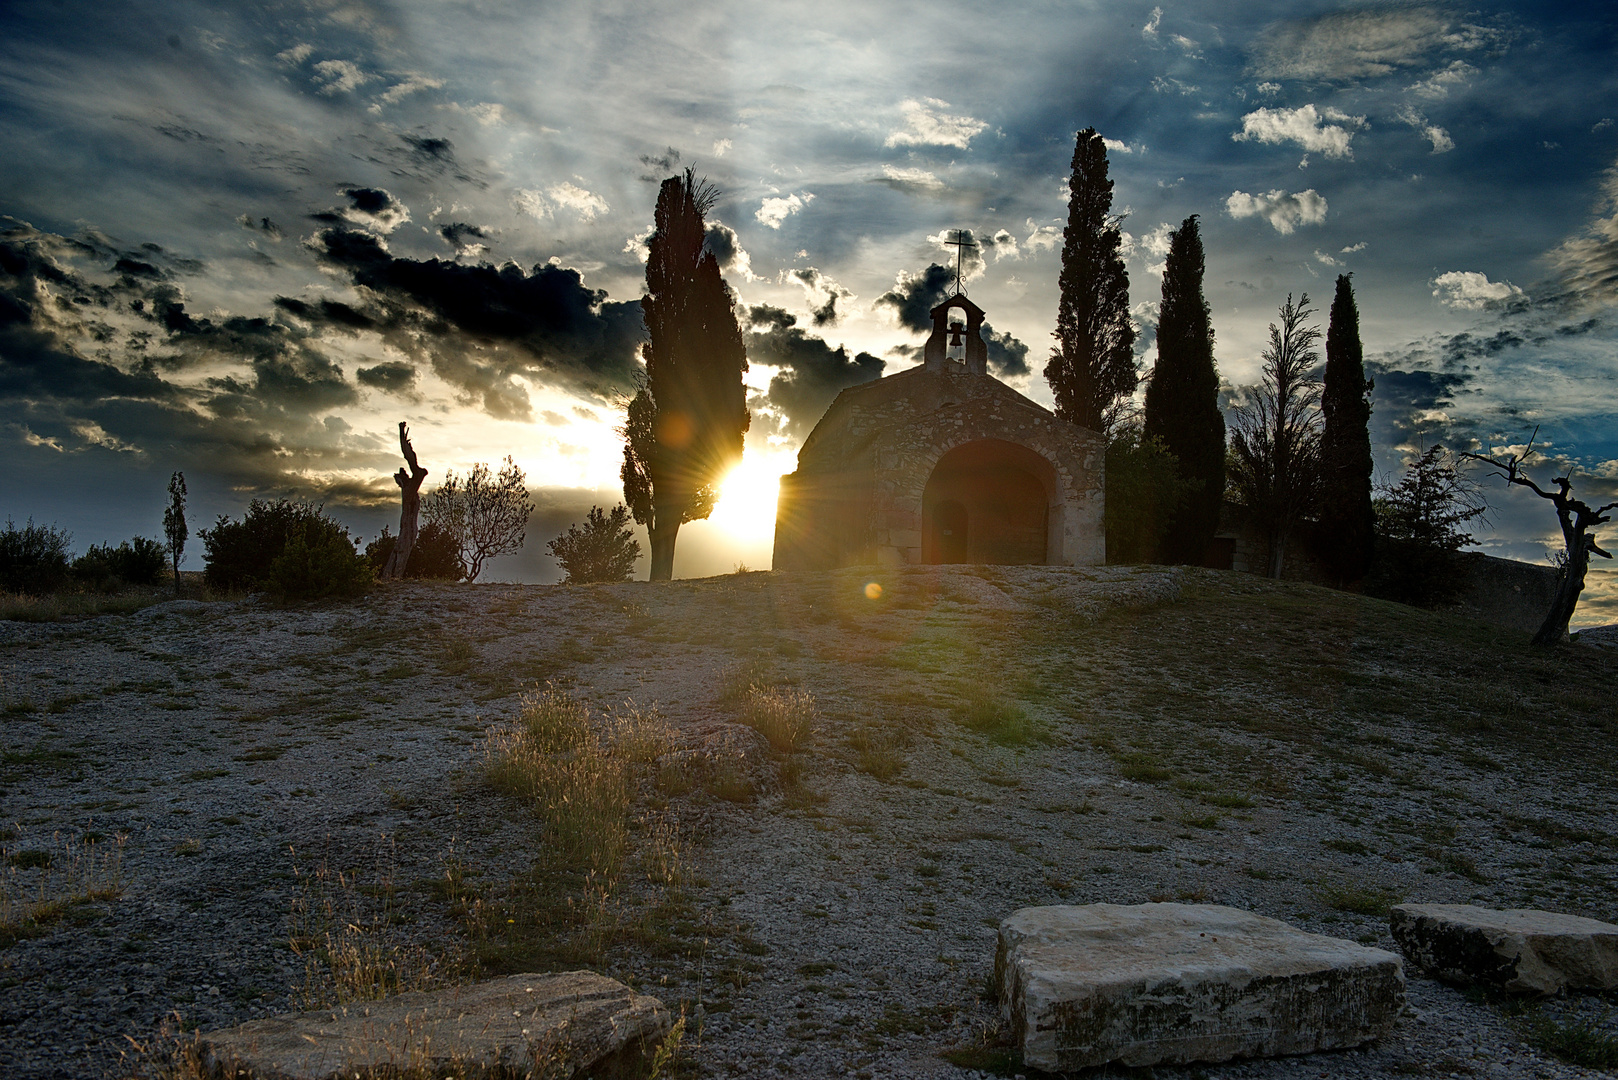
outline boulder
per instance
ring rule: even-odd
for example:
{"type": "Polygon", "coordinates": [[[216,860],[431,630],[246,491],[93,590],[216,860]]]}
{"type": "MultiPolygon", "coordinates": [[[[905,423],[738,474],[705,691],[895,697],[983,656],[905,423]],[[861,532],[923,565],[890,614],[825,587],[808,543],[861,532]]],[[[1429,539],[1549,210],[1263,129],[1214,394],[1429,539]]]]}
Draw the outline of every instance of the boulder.
{"type": "Polygon", "coordinates": [[[1581,917],[1528,909],[1496,910],[1468,905],[1415,904],[1394,906],[1390,914],[1392,935],[1409,962],[1444,981],[1466,985],[1474,984],[1504,992],[1552,995],[1567,989],[1618,989],[1618,925],[1581,917]]]}
{"type": "Polygon", "coordinates": [[[1301,931],[1274,919],[1223,906],[1162,903],[1131,906],[1104,904],[1024,908],[1001,922],[995,970],[1001,1006],[1029,1066],[1055,1073],[1114,1062],[1130,1066],[1222,1061],[1239,1057],[1295,1054],[1360,1045],[1387,1032],[1403,1009],[1405,982],[1400,958],[1391,953],[1301,931]]]}
{"type": "Polygon", "coordinates": [[[670,1016],[662,1002],[588,970],[567,973],[511,976],[435,992],[410,992],[379,1001],[354,1003],[343,1008],[270,1017],[197,1037],[205,1065],[222,1075],[251,1077],[255,1080],[334,1080],[359,1075],[392,1075],[411,1068],[433,1076],[439,1068],[510,1068],[520,1075],[571,1076],[589,1069],[592,1076],[632,1075],[640,1060],[670,1029],[670,1016]]]}

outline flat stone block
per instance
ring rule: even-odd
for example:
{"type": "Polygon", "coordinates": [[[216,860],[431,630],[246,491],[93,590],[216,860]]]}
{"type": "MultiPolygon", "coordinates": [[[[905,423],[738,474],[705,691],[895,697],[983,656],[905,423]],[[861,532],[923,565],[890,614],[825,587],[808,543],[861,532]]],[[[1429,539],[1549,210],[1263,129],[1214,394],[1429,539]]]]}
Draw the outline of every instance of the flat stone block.
{"type": "Polygon", "coordinates": [[[1496,910],[1468,905],[1396,905],[1389,914],[1392,934],[1407,959],[1414,965],[1445,981],[1465,985],[1474,984],[1506,992],[1551,995],[1567,989],[1618,989],[1618,926],[1592,919],[1531,909],[1496,910]]]}
{"type": "Polygon", "coordinates": [[[1171,904],[1121,905],[1026,907],[1002,921],[994,970],[1002,1008],[1029,1066],[1055,1073],[1114,1062],[1132,1066],[1222,1061],[1239,1057],[1285,1055],[1356,1046],[1390,1030],[1404,1005],[1405,978],[1399,956],[1342,940],[1306,933],[1279,921],[1224,906],[1171,904]]]}
{"type": "Polygon", "coordinates": [[[198,1036],[206,1064],[226,1076],[242,1076],[262,1080],[327,1080],[415,1069],[430,1075],[457,1064],[483,1069],[504,1066],[522,1075],[576,1075],[590,1068],[595,1076],[630,1075],[643,1053],[658,1043],[671,1027],[668,1010],[655,998],[637,993],[621,983],[586,970],[558,974],[516,975],[436,992],[412,992],[379,1001],[355,1003],[338,1009],[277,1016],[198,1036]]]}

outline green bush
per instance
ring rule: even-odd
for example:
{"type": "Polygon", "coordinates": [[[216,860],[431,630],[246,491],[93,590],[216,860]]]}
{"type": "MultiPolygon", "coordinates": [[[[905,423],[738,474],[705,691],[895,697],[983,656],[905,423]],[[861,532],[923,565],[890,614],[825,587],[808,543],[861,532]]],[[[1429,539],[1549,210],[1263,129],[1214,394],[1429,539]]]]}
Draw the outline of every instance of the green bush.
{"type": "Polygon", "coordinates": [[[621,503],[606,514],[598,507],[592,507],[583,526],[571,525],[566,533],[549,542],[548,550],[566,573],[565,583],[621,582],[629,578],[641,553],[640,545],[627,526],[630,516],[627,508],[621,503]]]}
{"type": "Polygon", "coordinates": [[[205,580],[212,589],[263,589],[282,599],[296,600],[359,595],[367,590],[374,574],[368,560],[356,550],[345,526],[325,515],[319,506],[283,499],[272,502],[252,500],[241,522],[221,516],[213,528],[199,532],[205,548],[205,580]]]}
{"type": "Polygon", "coordinates": [[[161,543],[152,539],[136,536],[115,548],[110,545],[94,545],[71,563],[71,575],[89,588],[112,593],[127,585],[156,585],[165,578],[169,569],[167,548],[161,543]]]}
{"type": "Polygon", "coordinates": [[[68,585],[69,571],[68,547],[72,537],[68,532],[49,526],[34,524],[31,519],[20,529],[8,518],[4,531],[0,531],[0,591],[43,597],[68,585]]]}
{"type": "Polygon", "coordinates": [[[1166,534],[1175,512],[1197,485],[1182,479],[1177,459],[1157,439],[1143,439],[1138,431],[1127,428],[1117,431],[1106,448],[1105,465],[1107,496],[1105,503],[1106,554],[1109,564],[1134,564],[1156,562],[1160,543],[1166,534]]]}
{"type": "MultiPolygon", "coordinates": [[[[405,578],[458,581],[465,577],[466,571],[457,539],[449,530],[434,522],[427,522],[420,527],[405,570],[405,578]]],[[[384,527],[382,534],[365,548],[365,557],[378,575],[383,570],[398,540],[384,527]]]]}

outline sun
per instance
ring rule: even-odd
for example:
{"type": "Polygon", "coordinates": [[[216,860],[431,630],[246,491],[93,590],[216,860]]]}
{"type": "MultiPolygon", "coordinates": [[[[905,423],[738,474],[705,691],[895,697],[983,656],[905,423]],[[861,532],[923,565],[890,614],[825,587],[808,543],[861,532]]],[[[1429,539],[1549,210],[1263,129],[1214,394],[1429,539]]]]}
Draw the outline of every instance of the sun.
{"type": "Polygon", "coordinates": [[[758,540],[773,537],[780,480],[782,475],[792,471],[795,466],[795,456],[788,452],[758,452],[750,449],[741,463],[728,474],[720,486],[720,496],[708,521],[738,540],[758,540]]]}

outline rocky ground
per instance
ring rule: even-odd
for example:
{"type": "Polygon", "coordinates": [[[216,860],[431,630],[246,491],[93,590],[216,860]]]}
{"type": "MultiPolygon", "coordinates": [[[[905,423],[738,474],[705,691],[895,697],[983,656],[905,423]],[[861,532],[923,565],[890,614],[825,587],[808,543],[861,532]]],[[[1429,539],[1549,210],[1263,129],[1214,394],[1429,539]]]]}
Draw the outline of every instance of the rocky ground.
{"type": "MultiPolygon", "coordinates": [[[[1398,900],[1540,907],[1618,921],[1613,687],[1618,653],[1580,643],[1548,656],[1528,653],[1525,637],[1343,594],[1207,571],[985,567],[876,573],[744,574],[699,581],[578,588],[417,584],[385,588],[360,603],[306,608],[186,601],[67,624],[0,623],[0,821],[8,823],[0,973],[0,1075],[21,1078],[126,1076],[163,1025],[212,1028],[292,1008],[322,989],[292,942],[355,919],[442,979],[506,969],[520,953],[489,927],[488,912],[522,900],[538,844],[532,817],[481,779],[485,731],[516,716],[523,687],[551,681],[600,711],[655,708],[678,732],[735,720],[737,680],[796,686],[816,700],[816,735],[767,794],[654,792],[640,810],[651,828],[676,829],[686,885],[650,899],[636,930],[596,941],[592,965],[687,1010],[682,1069],[691,1075],[946,1077],[1009,1069],[994,1008],[983,997],[998,920],[1023,905],[1180,899],[1241,906],[1316,931],[1391,948],[1384,909],[1398,900]],[[29,925],[18,914],[43,898],[61,900],[29,925]]],[[[1572,1077],[1601,1074],[1553,1058],[1548,1040],[1618,1038],[1611,1000],[1585,995],[1530,1008],[1471,996],[1411,974],[1411,1012],[1391,1037],[1363,1051],[1155,1072],[1157,1076],[1278,1077],[1425,1075],[1572,1077]]],[[[619,929],[639,918],[627,890],[619,929]]]]}

